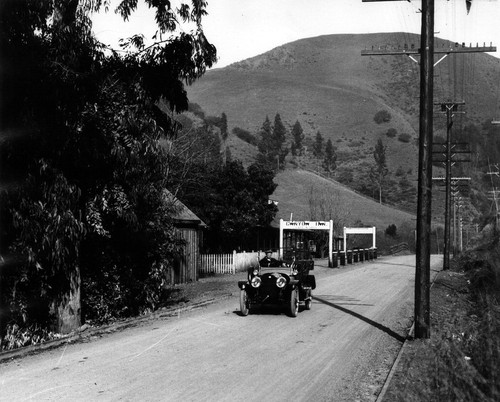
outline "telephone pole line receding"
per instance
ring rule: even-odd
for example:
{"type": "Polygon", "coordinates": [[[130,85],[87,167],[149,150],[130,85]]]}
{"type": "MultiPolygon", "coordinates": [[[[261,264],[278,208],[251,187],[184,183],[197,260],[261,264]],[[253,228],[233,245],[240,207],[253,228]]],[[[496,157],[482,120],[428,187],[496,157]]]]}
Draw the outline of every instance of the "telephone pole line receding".
{"type": "MultiPolygon", "coordinates": [[[[432,176],[433,106],[434,54],[434,0],[422,0],[421,41],[420,48],[412,52],[420,55],[420,106],[419,129],[419,155],[417,217],[417,226],[415,292],[415,338],[430,338],[430,242],[431,220],[432,176]]],[[[448,49],[441,52],[448,54],[452,52],[496,51],[496,47],[472,48],[456,46],[454,50],[448,49]]],[[[362,55],[388,54],[388,53],[364,51],[362,55]]],[[[386,1],[404,1],[402,0],[361,0],[365,2],[386,1]]],[[[407,54],[407,52],[400,51],[392,54],[407,54]]]]}
{"type": "Polygon", "coordinates": [[[451,137],[454,113],[464,113],[457,110],[459,105],[464,105],[466,102],[445,102],[440,104],[442,112],[446,113],[447,122],[446,151],[446,166],[445,184],[446,188],[445,199],[445,228],[444,241],[443,270],[449,270],[450,250],[450,231],[451,209],[451,184],[452,178],[451,174],[452,158],[452,148],[451,137]]]}

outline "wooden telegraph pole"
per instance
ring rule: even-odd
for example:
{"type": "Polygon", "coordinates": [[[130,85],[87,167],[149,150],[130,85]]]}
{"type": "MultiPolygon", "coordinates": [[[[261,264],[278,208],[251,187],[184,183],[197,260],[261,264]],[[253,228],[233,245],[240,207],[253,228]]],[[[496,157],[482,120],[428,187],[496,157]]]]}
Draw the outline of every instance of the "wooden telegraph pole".
{"type": "MultiPolygon", "coordinates": [[[[411,57],[411,54],[420,54],[420,106],[419,129],[419,152],[418,187],[416,239],[416,266],[415,289],[415,338],[430,338],[430,243],[431,221],[432,175],[433,107],[434,50],[434,0],[422,0],[422,9],[421,42],[420,49],[390,50],[386,49],[361,51],[361,55],[386,55],[405,54],[411,57]]],[[[384,1],[396,1],[394,0],[363,0],[363,2],[384,1]]]]}
{"type": "Polygon", "coordinates": [[[419,159],[417,215],[416,273],[415,284],[415,338],[430,338],[430,243],[431,221],[432,173],[433,110],[434,46],[434,0],[422,0],[421,52],[420,67],[420,107],[419,130],[419,159]]]}
{"type": "MultiPolygon", "coordinates": [[[[419,129],[419,168],[418,179],[417,222],[415,297],[415,338],[430,338],[430,243],[431,221],[432,173],[433,108],[434,50],[434,0],[422,0],[421,49],[375,49],[362,51],[361,55],[389,55],[404,54],[413,59],[412,55],[420,55],[420,106],[419,129]]],[[[441,50],[435,53],[446,53],[436,64],[449,54],[454,53],[496,51],[493,47],[474,48],[462,46],[441,50]]],[[[402,0],[361,0],[365,2],[386,1],[404,1],[402,0]]]]}

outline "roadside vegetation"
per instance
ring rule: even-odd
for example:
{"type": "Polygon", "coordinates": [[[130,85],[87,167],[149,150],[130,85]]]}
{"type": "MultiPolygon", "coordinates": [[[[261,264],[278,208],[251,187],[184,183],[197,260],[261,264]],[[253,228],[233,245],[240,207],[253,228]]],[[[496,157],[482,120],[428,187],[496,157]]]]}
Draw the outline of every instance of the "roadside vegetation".
{"type": "Polygon", "coordinates": [[[209,116],[197,104],[189,104],[184,86],[200,78],[216,59],[216,49],[204,36],[202,25],[206,2],[194,2],[170,9],[170,3],[145,0],[155,13],[158,32],[153,44],[138,33],[123,41],[123,52],[115,51],[98,42],[92,31],[91,14],[109,7],[125,20],[136,11],[136,2],[15,0],[0,2],[0,46],[2,65],[0,80],[2,86],[0,172],[0,350],[30,345],[77,330],[83,323],[102,323],[155,310],[168,301],[171,292],[164,280],[182,254],[183,243],[175,229],[176,208],[169,193],[180,199],[208,225],[207,246],[213,248],[215,243],[233,248],[249,236],[248,228],[269,224],[277,209],[267,198],[275,190],[274,172],[257,165],[245,167],[227,153],[226,142],[228,136],[227,115],[209,116]]]}
{"type": "Polygon", "coordinates": [[[500,252],[499,235],[497,231],[488,235],[479,245],[452,261],[452,268],[439,274],[431,290],[431,338],[427,340],[414,340],[408,342],[398,366],[397,370],[384,397],[388,401],[496,401],[500,400],[500,252]]]}

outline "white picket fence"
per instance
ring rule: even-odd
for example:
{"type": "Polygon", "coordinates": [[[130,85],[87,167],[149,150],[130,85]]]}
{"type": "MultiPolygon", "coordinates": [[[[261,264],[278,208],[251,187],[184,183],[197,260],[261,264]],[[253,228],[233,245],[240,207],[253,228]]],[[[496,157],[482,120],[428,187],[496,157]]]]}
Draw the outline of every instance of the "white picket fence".
{"type": "Polygon", "coordinates": [[[236,274],[234,273],[247,270],[250,266],[258,264],[259,255],[262,259],[265,253],[261,252],[244,252],[238,253],[235,251],[231,254],[201,254],[201,262],[200,273],[207,274],[236,274]]]}

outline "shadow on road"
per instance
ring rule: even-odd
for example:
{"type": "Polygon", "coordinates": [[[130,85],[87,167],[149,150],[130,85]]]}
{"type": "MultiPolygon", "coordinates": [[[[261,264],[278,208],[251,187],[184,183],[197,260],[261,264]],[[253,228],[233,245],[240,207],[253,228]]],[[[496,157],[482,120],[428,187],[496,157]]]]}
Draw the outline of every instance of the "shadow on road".
{"type": "Polygon", "coordinates": [[[329,306],[337,309],[343,312],[353,316],[365,322],[386,333],[397,340],[401,342],[405,342],[405,337],[400,335],[389,328],[376,322],[357,313],[341,306],[337,304],[330,302],[317,296],[314,296],[314,301],[317,301],[329,306]]]}
{"type": "Polygon", "coordinates": [[[377,264],[382,265],[399,266],[403,267],[407,267],[414,268],[415,266],[415,264],[408,264],[396,263],[381,261],[377,261],[377,264]]]}

